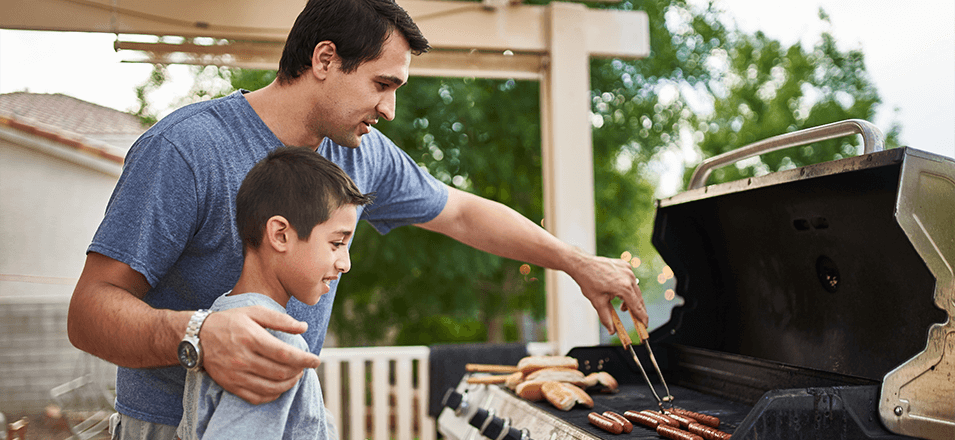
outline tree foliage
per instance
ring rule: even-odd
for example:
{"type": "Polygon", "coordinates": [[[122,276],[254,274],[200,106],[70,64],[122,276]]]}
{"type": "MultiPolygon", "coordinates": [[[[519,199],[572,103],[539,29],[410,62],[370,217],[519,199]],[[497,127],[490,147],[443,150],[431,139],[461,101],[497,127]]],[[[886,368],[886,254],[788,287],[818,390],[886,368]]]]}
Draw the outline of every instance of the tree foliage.
{"type": "MultiPolygon", "coordinates": [[[[877,91],[866,71],[861,51],[841,51],[832,36],[824,32],[812,48],[783,44],[759,32],[750,35],[736,30],[729,15],[712,5],[678,0],[639,0],[591,6],[644,11],[649,15],[651,54],[642,60],[592,59],[592,116],[598,254],[614,257],[626,252],[639,258],[632,261],[648,304],[666,302],[665,290],[672,285],[671,275],[650,244],[655,198],[681,188],[660,188],[661,177],[673,173],[683,176],[703,158],[716,155],[774,135],[850,118],[871,120],[880,101],[877,91]]],[[[342,345],[543,339],[544,297],[542,269],[479,252],[447,238],[415,228],[398,228],[382,238],[367,224],[361,224],[351,252],[355,261],[340,288],[330,327],[342,345]]],[[[422,166],[448,185],[504,203],[536,222],[542,220],[541,154],[538,83],[529,81],[433,78],[415,78],[399,91],[396,120],[379,124],[380,129],[422,166]]],[[[711,184],[858,154],[858,139],[851,137],[780,151],[714,171],[711,184]]],[[[211,77],[230,79],[231,88],[257,89],[274,80],[275,72],[218,68],[211,77]]],[[[209,69],[200,72],[192,100],[225,93],[209,83],[209,69]]],[[[897,125],[887,132],[887,146],[897,146],[897,125]]],[[[820,10],[820,21],[829,18],[820,10]]]]}

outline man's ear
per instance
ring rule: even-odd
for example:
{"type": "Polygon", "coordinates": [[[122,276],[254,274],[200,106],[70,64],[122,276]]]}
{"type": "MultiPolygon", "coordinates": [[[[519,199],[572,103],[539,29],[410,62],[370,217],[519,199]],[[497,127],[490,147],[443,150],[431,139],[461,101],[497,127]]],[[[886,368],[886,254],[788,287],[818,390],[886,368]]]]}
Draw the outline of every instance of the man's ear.
{"type": "Polygon", "coordinates": [[[284,252],[288,250],[288,245],[295,237],[295,233],[287,219],[279,215],[275,215],[267,220],[265,231],[265,239],[263,244],[266,244],[278,252],[284,252]]]}
{"type": "Polygon", "coordinates": [[[334,43],[326,40],[318,43],[313,50],[313,53],[311,58],[312,72],[318,79],[325,79],[332,68],[333,61],[338,57],[336,47],[334,43]]]}

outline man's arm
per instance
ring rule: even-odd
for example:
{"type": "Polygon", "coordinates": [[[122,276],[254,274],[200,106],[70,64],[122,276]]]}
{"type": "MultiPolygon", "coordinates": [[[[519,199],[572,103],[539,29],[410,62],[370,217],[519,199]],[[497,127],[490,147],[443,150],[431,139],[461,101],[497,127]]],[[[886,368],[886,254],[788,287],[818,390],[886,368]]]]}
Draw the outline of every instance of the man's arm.
{"type": "Polygon", "coordinates": [[[472,247],[503,257],[565,272],[571,276],[580,287],[582,292],[591,302],[597,312],[601,322],[611,334],[616,333],[611,319],[612,297],[620,297],[626,306],[643,324],[648,324],[648,317],[639,286],[630,265],[623,260],[593,256],[558,239],[536,224],[505,205],[449,187],[448,202],[440,214],[434,219],[418,226],[426,229],[444,234],[472,247]]]}
{"type": "MultiPolygon", "coordinates": [[[[176,311],[153,308],[141,300],[150,287],[144,276],[126,264],[91,251],[72,297],[68,315],[68,332],[71,343],[78,348],[120,366],[131,368],[144,368],[177,365],[176,349],[183,336],[193,311],[176,311]]],[[[281,313],[258,307],[250,307],[213,313],[206,320],[201,330],[204,369],[224,388],[252,403],[261,403],[273,400],[294,385],[301,376],[304,368],[316,368],[319,364],[318,357],[283,343],[264,330],[262,326],[290,333],[302,333],[307,325],[281,313]]]]}

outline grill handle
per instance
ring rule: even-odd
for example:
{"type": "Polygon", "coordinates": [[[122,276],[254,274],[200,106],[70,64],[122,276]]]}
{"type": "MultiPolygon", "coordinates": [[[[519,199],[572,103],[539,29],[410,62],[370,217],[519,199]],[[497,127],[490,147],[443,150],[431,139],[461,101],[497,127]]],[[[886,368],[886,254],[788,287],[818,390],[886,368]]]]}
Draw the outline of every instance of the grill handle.
{"type": "Polygon", "coordinates": [[[854,134],[863,135],[864,153],[868,154],[884,150],[884,135],[875,125],[867,121],[859,119],[850,119],[779,135],[756,142],[705,160],[696,168],[689,183],[689,190],[703,187],[712,170],[755,156],[783,149],[841,137],[854,134]]]}

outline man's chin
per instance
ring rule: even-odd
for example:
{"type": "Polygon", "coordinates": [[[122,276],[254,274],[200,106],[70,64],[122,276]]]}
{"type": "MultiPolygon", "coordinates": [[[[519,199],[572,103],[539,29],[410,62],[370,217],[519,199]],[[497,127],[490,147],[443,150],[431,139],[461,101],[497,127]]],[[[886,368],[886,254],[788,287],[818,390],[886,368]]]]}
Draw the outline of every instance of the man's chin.
{"type": "Polygon", "coordinates": [[[332,138],[332,141],[341,146],[349,148],[359,148],[362,136],[355,136],[344,138],[337,138],[339,139],[332,138]]]}

